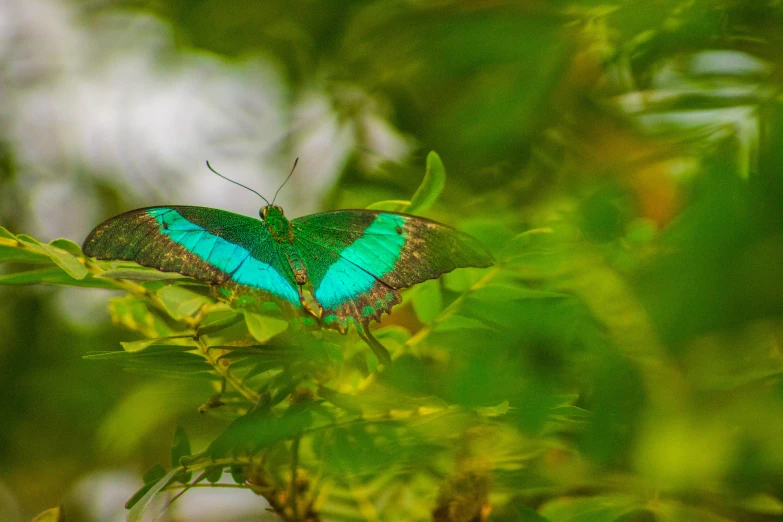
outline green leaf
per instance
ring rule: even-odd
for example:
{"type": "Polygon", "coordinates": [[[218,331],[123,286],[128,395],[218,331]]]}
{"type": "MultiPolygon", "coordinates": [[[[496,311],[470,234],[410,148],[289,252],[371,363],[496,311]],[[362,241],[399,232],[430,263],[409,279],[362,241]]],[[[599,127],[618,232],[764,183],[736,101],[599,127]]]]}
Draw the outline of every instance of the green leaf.
{"type": "Polygon", "coordinates": [[[15,240],[16,236],[10,232],[5,228],[1,226],[0,227],[0,238],[10,239],[15,240]]]}
{"type": "Polygon", "coordinates": [[[176,337],[169,337],[143,340],[127,342],[120,342],[125,352],[134,353],[159,351],[187,351],[196,349],[198,347],[191,343],[180,344],[187,340],[193,339],[189,336],[180,336],[176,337]]]}
{"type": "Polygon", "coordinates": [[[166,468],[161,465],[160,463],[156,463],[149,468],[143,473],[142,478],[145,484],[154,484],[166,475],[166,468]]]}
{"type": "Polygon", "coordinates": [[[441,290],[439,281],[432,279],[424,282],[416,286],[412,291],[413,296],[411,298],[413,308],[416,315],[421,322],[427,324],[433,321],[440,313],[443,307],[441,290]]]}
{"type": "MultiPolygon", "coordinates": [[[[215,439],[210,443],[205,454],[217,459],[242,451],[248,451],[253,452],[259,449],[268,447],[277,442],[291,439],[309,426],[312,421],[312,415],[307,407],[289,407],[281,416],[266,406],[258,406],[246,414],[236,419],[215,439]]],[[[283,391],[279,395],[287,395],[287,391],[283,391]]],[[[271,402],[274,403],[274,397],[271,402]]]]}
{"type": "Polygon", "coordinates": [[[484,416],[489,416],[489,417],[505,415],[509,410],[509,402],[510,401],[506,400],[495,406],[489,407],[474,407],[474,410],[478,413],[484,416]]]}
{"type": "Polygon", "coordinates": [[[127,522],[141,522],[142,517],[150,505],[155,495],[172,482],[181,470],[181,468],[174,468],[150,487],[147,490],[141,497],[132,504],[128,505],[133,501],[136,495],[129,500],[125,507],[130,509],[127,518],[127,522]]]}
{"type": "Polygon", "coordinates": [[[33,518],[31,522],[64,522],[65,520],[63,512],[60,507],[54,507],[46,510],[40,513],[33,518]]]}
{"type": "Polygon", "coordinates": [[[0,243],[0,262],[40,263],[47,263],[52,262],[48,257],[41,253],[25,249],[18,245],[9,245],[4,243],[0,243]]]}
{"type": "Polygon", "coordinates": [[[289,326],[289,322],[281,319],[268,316],[244,309],[243,311],[247,327],[252,336],[258,341],[263,343],[286,330],[289,326]]]}
{"type": "Polygon", "coordinates": [[[459,293],[463,293],[472,287],[486,275],[486,269],[472,268],[464,268],[445,274],[441,279],[444,286],[447,290],[459,293]]]}
{"type": "Polygon", "coordinates": [[[375,202],[366,207],[367,209],[394,212],[401,212],[411,204],[411,202],[406,200],[385,200],[383,201],[375,202]]]}
{"type": "Polygon", "coordinates": [[[783,515],[783,503],[780,499],[768,494],[759,493],[744,499],[738,503],[745,509],[752,512],[779,516],[783,515]]]}
{"type": "Polygon", "coordinates": [[[409,205],[402,212],[413,214],[418,214],[428,209],[437,199],[440,195],[445,185],[445,169],[441,160],[437,153],[431,151],[426,158],[427,165],[423,181],[414,194],[409,205]]]}
{"type": "Polygon", "coordinates": [[[39,251],[47,256],[71,277],[78,280],[84,279],[89,273],[85,266],[72,254],[67,251],[51,245],[41,243],[29,236],[21,234],[16,237],[21,241],[34,250],[39,251]]]}
{"type": "Polygon", "coordinates": [[[212,368],[203,357],[195,354],[181,351],[183,349],[192,349],[192,347],[181,347],[169,345],[153,345],[140,352],[111,351],[91,353],[82,357],[87,360],[108,360],[126,369],[175,376],[186,374],[206,373],[211,374],[212,368]]]}
{"type": "Polygon", "coordinates": [[[490,302],[509,302],[517,300],[538,299],[559,299],[571,297],[567,294],[541,290],[533,289],[517,284],[495,283],[491,283],[477,288],[469,294],[471,299],[490,302]]]}
{"type": "Polygon", "coordinates": [[[223,474],[223,466],[217,466],[208,469],[205,473],[205,477],[210,483],[214,483],[218,482],[221,478],[223,474]]]}
{"type": "Polygon", "coordinates": [[[173,284],[165,286],[158,291],[157,295],[161,300],[166,309],[173,318],[178,319],[190,316],[197,312],[203,305],[213,302],[210,298],[188,289],[183,286],[173,284]]]}
{"type": "MultiPolygon", "coordinates": [[[[170,453],[172,467],[178,467],[180,464],[179,460],[183,457],[190,456],[192,452],[190,442],[184,430],[180,425],[176,428],[172,443],[170,453]]],[[[192,473],[188,471],[184,471],[177,476],[177,481],[184,484],[189,482],[192,477],[192,473]]]]}
{"type": "Polygon", "coordinates": [[[95,276],[97,277],[113,279],[121,279],[141,281],[157,281],[181,279],[188,279],[188,277],[179,273],[169,272],[162,272],[154,269],[142,268],[119,268],[108,270],[95,276]]]}
{"type": "Polygon", "coordinates": [[[244,467],[237,465],[231,465],[230,471],[232,478],[236,484],[243,484],[246,482],[247,478],[244,467]]]}
{"type": "Polygon", "coordinates": [[[176,467],[180,465],[179,462],[181,457],[187,456],[191,455],[191,447],[189,439],[184,429],[180,426],[178,426],[175,431],[171,447],[171,463],[172,467],[176,467]]]}
{"type": "Polygon", "coordinates": [[[149,338],[158,338],[169,337],[185,330],[176,330],[155,311],[150,310],[150,305],[146,299],[132,295],[128,295],[124,297],[110,299],[109,308],[114,324],[119,324],[131,330],[136,331],[149,338]]]}
{"type": "Polygon", "coordinates": [[[81,279],[75,279],[58,267],[46,268],[0,275],[0,285],[19,285],[48,284],[63,285],[79,287],[116,289],[115,285],[109,281],[102,280],[89,275],[81,279]]]}
{"type": "Polygon", "coordinates": [[[68,239],[64,238],[60,238],[52,241],[48,244],[54,247],[58,248],[78,257],[83,257],[83,253],[80,246],[74,242],[68,239]]]}
{"type": "Polygon", "coordinates": [[[553,522],[612,522],[624,515],[633,511],[643,508],[643,504],[638,500],[632,497],[622,496],[596,496],[592,497],[564,497],[549,502],[539,509],[540,514],[553,522]]]}
{"type": "Polygon", "coordinates": [[[228,328],[242,321],[243,315],[232,310],[217,310],[219,311],[212,312],[202,321],[198,329],[197,334],[198,336],[207,335],[228,328]]]}

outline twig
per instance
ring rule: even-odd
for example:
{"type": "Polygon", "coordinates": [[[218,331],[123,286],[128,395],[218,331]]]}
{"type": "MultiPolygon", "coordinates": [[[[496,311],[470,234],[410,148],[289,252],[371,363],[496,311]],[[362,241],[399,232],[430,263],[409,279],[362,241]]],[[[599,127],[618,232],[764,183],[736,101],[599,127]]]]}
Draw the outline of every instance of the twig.
{"type": "Polygon", "coordinates": [[[260,395],[258,393],[244,385],[241,379],[237,378],[230,370],[219,361],[217,357],[210,352],[209,348],[199,337],[195,338],[200,350],[210,364],[218,374],[222,378],[249,401],[254,404],[258,403],[260,399],[260,395]]]}

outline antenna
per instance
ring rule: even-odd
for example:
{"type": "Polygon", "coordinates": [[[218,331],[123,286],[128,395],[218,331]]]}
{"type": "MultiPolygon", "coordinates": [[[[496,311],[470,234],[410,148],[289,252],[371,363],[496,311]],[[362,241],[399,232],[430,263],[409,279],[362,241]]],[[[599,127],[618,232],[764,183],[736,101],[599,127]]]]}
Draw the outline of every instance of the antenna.
{"type": "Polygon", "coordinates": [[[283,187],[288,181],[291,177],[297,165],[299,158],[297,157],[294,162],[291,170],[288,176],[285,180],[284,182],[278,189],[275,193],[272,201],[272,205],[274,205],[274,201],[275,201],[278,194],[283,187]]]}
{"type": "Polygon", "coordinates": [[[257,195],[266,202],[267,205],[270,205],[269,201],[266,198],[256,191],[242,184],[230,179],[219,173],[211,167],[209,161],[206,161],[206,164],[210,171],[222,178],[228,181],[244,188],[252,192],[257,195]]]}

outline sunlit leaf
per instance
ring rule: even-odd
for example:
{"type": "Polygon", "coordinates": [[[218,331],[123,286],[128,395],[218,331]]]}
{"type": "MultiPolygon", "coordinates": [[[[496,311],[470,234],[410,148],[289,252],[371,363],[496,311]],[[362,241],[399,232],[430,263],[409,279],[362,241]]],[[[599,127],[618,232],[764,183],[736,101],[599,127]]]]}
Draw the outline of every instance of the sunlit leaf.
{"type": "Polygon", "coordinates": [[[419,214],[429,208],[437,199],[441,193],[445,185],[445,169],[441,160],[437,153],[432,151],[428,154],[426,162],[427,164],[423,181],[414,194],[408,206],[403,209],[403,212],[414,214],[419,214]]]}
{"type": "Polygon", "coordinates": [[[212,441],[207,449],[207,455],[216,458],[223,457],[238,451],[255,451],[268,447],[276,442],[290,439],[307,427],[312,422],[312,416],[308,408],[290,408],[280,415],[266,407],[259,406],[231,423],[217,438],[212,441]]]}
{"type": "Polygon", "coordinates": [[[289,322],[281,319],[250,311],[245,309],[243,311],[248,330],[257,341],[263,343],[267,341],[286,330],[289,326],[289,322]]]}
{"type": "Polygon", "coordinates": [[[80,247],[81,246],[68,239],[64,238],[60,238],[52,241],[48,244],[54,247],[58,248],[67,252],[74,256],[80,257],[84,255],[80,247]]]}
{"type": "Polygon", "coordinates": [[[38,263],[47,263],[51,262],[50,258],[41,253],[22,248],[23,247],[0,243],[0,262],[38,263]]]}
{"type": "Polygon", "coordinates": [[[58,267],[46,268],[0,275],[0,285],[17,285],[48,284],[72,286],[78,287],[116,289],[116,286],[109,281],[98,279],[86,273],[85,277],[79,279],[75,279],[65,271],[58,267]]]}
{"type": "Polygon", "coordinates": [[[410,201],[404,200],[387,200],[385,201],[381,201],[370,204],[366,208],[370,210],[386,211],[393,212],[402,212],[410,203],[410,201]]]}
{"type": "MultiPolygon", "coordinates": [[[[48,257],[71,277],[78,280],[84,279],[87,275],[88,271],[84,265],[72,254],[67,251],[54,246],[41,243],[29,236],[20,234],[16,238],[23,242],[29,247],[42,253],[48,257]]],[[[66,245],[69,249],[73,249],[69,241],[66,245]]]]}
{"type": "Polygon", "coordinates": [[[131,330],[136,331],[149,338],[163,338],[182,332],[174,328],[157,313],[152,311],[147,300],[133,295],[128,295],[121,298],[114,298],[109,301],[109,309],[113,322],[131,330]]]}
{"type": "Polygon", "coordinates": [[[177,319],[189,316],[197,312],[203,305],[211,303],[212,299],[191,290],[183,286],[174,284],[165,286],[158,291],[157,295],[171,316],[177,319]]]}
{"type": "Polygon", "coordinates": [[[63,510],[59,507],[55,507],[46,510],[40,513],[33,518],[31,522],[65,522],[63,510]]]}
{"type": "Polygon", "coordinates": [[[0,238],[15,240],[16,240],[16,236],[10,232],[5,228],[1,226],[0,227],[0,238]]]}

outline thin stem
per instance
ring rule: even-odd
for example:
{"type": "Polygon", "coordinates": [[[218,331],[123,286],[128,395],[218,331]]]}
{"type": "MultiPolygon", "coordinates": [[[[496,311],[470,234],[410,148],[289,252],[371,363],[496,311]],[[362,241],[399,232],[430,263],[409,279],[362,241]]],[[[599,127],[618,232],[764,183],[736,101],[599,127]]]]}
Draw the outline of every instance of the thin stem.
{"type": "Polygon", "coordinates": [[[253,404],[257,404],[260,399],[260,395],[256,392],[248,387],[225,366],[218,359],[209,349],[209,347],[199,338],[195,338],[201,352],[220,377],[233,388],[253,404]]]}

